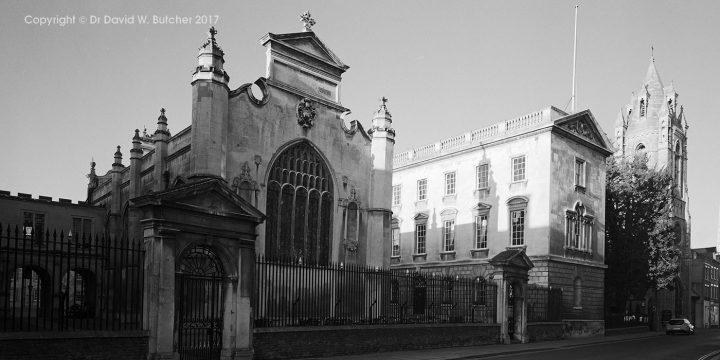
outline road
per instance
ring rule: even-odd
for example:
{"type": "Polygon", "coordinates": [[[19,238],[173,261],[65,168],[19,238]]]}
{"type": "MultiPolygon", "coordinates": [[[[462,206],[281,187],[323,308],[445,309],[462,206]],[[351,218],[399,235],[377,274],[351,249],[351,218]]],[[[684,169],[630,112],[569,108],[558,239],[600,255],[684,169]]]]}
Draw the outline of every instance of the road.
{"type": "MultiPolygon", "coordinates": [[[[499,359],[503,358],[524,360],[525,359],[541,360],[580,359],[589,360],[596,359],[611,360],[632,359],[700,359],[705,355],[720,350],[720,330],[714,329],[699,329],[695,335],[663,335],[649,338],[613,341],[596,344],[568,345],[559,344],[555,348],[530,352],[512,354],[489,356],[468,357],[464,359],[499,359]]],[[[708,356],[702,360],[712,358],[708,356]]]]}

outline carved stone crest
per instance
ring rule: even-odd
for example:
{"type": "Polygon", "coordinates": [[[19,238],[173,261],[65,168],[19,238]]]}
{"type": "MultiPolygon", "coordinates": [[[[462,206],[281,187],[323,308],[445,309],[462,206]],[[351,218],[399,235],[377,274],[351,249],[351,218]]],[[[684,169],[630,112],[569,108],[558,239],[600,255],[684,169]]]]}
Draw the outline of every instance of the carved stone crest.
{"type": "Polygon", "coordinates": [[[304,129],[308,129],[313,126],[313,123],[316,116],[316,110],[313,106],[313,102],[309,99],[305,98],[300,101],[297,107],[297,114],[298,124],[304,128],[304,129]]]}
{"type": "Polygon", "coordinates": [[[588,125],[581,121],[578,121],[571,123],[568,125],[568,129],[590,140],[594,140],[593,136],[592,131],[588,125]]]}

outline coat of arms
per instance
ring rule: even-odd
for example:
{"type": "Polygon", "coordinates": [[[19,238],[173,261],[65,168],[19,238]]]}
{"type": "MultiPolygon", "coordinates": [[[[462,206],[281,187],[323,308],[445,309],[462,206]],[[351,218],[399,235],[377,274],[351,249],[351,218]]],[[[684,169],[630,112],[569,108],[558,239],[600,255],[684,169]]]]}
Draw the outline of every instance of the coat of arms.
{"type": "Polygon", "coordinates": [[[313,122],[316,115],[316,111],[310,99],[305,98],[300,101],[297,107],[297,112],[298,124],[304,128],[304,129],[308,129],[313,126],[313,122]]]}

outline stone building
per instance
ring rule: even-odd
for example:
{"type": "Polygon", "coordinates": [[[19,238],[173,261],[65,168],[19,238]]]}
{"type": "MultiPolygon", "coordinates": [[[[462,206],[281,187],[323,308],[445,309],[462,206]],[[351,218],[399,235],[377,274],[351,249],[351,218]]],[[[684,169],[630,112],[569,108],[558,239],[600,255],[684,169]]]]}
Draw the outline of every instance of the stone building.
{"type": "Polygon", "coordinates": [[[678,245],[682,252],[680,268],[680,275],[675,282],[674,289],[660,291],[656,304],[649,304],[652,311],[653,306],[660,315],[662,320],[670,316],[690,316],[691,312],[692,295],[690,289],[690,271],[691,253],[689,205],[687,178],[687,136],[688,126],[683,107],[678,101],[679,96],[673,84],[664,85],[656,68],[654,58],[651,58],[643,84],[638,91],[633,93],[628,104],[619,113],[615,123],[615,157],[622,159],[630,159],[636,155],[645,154],[651,168],[669,170],[674,180],[672,215],[675,220],[678,237],[678,245]]]}
{"type": "MultiPolygon", "coordinates": [[[[527,283],[563,289],[563,319],[584,320],[582,327],[603,331],[605,158],[613,153],[610,142],[589,110],[568,114],[551,106],[542,110],[395,155],[393,167],[393,230],[392,265],[397,268],[417,269],[446,274],[470,275],[498,282],[500,297],[512,287],[516,297],[521,297],[527,283]],[[520,275],[503,281],[506,260],[513,257],[524,260],[515,263],[520,275]]],[[[506,322],[501,313],[498,321],[506,322]]]]}
{"type": "Polygon", "coordinates": [[[183,350],[183,340],[214,344],[221,337],[221,356],[248,356],[251,352],[251,300],[254,257],[258,255],[306,264],[349,263],[370,266],[388,266],[390,257],[390,208],[391,170],[395,134],[384,97],[367,132],[359,122],[346,119],[350,112],[341,102],[341,75],[349,68],[310,30],[314,22],[306,12],[303,32],[265,35],[259,42],[267,48],[266,75],[232,90],[224,67],[225,54],[218,43],[214,27],[199,49],[198,64],[192,76],[192,125],[174,134],[169,133],[167,112],[162,108],[154,134],[134,132],[129,165],[124,165],[120,145],[115,153],[112,169],[100,177],[91,169],[87,202],[108,209],[108,233],[146,239],[145,313],[154,315],[144,321],[150,335],[149,356],[164,357],[183,350]],[[192,335],[195,329],[184,327],[183,318],[192,319],[195,314],[175,310],[201,307],[184,302],[207,300],[189,298],[183,291],[191,285],[183,280],[201,277],[216,294],[213,307],[219,320],[210,320],[200,335],[192,335]],[[161,322],[157,318],[176,316],[176,324],[161,322]],[[175,274],[167,278],[153,274],[175,274]]]}
{"type": "Polygon", "coordinates": [[[46,235],[54,232],[67,234],[76,237],[104,235],[107,217],[104,209],[99,207],[89,205],[82,201],[73,202],[72,200],[60,198],[55,200],[51,197],[41,195],[34,199],[32,194],[18,193],[13,197],[9,191],[0,191],[0,218],[2,222],[0,229],[4,232],[8,226],[13,227],[18,226],[25,237],[36,237],[40,234],[46,235]]]}
{"type": "Polygon", "coordinates": [[[343,261],[378,266],[387,264],[389,257],[390,182],[394,135],[391,116],[384,101],[374,116],[370,130],[366,131],[358,121],[347,121],[348,109],[341,104],[340,92],[342,75],[348,68],[312,31],[284,34],[267,33],[260,41],[267,49],[267,74],[254,82],[230,89],[229,76],[223,68],[225,54],[218,44],[215,30],[211,29],[207,39],[200,48],[197,67],[192,78],[192,125],[174,134],[169,134],[165,109],[161,111],[155,132],[151,134],[135,132],[129,166],[123,165],[119,146],[112,169],[101,177],[91,172],[87,199],[90,204],[106,206],[110,211],[110,232],[128,232],[135,236],[142,234],[132,213],[130,199],[204,178],[222,179],[230,189],[267,216],[265,223],[259,226],[256,246],[259,255],[291,257],[309,262],[343,261]],[[256,98],[250,89],[254,84],[262,94],[262,98],[256,98]]]}

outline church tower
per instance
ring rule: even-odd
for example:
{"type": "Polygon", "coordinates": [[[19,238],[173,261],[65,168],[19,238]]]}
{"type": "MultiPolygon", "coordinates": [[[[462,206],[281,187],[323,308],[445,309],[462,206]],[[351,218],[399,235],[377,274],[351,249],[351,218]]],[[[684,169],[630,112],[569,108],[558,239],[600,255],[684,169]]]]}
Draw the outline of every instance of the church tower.
{"type": "Polygon", "coordinates": [[[632,94],[629,105],[622,108],[615,123],[615,158],[631,160],[634,155],[647,154],[649,166],[659,170],[665,169],[671,172],[674,185],[673,194],[672,215],[676,221],[679,240],[678,245],[682,253],[680,276],[676,284],[672,300],[665,299],[665,307],[659,298],[658,309],[674,310],[674,316],[690,316],[689,305],[691,301],[689,288],[690,228],[690,216],[688,207],[687,166],[687,133],[688,127],[682,106],[678,104],[678,95],[672,83],[665,87],[655,65],[655,58],[651,57],[645,79],[640,89],[632,94]]]}
{"type": "Polygon", "coordinates": [[[681,220],[688,220],[686,212],[687,196],[687,134],[688,126],[685,119],[683,107],[678,104],[678,95],[672,83],[665,87],[656,68],[654,58],[651,58],[645,79],[640,89],[632,94],[629,104],[619,112],[615,125],[615,139],[616,157],[625,159],[629,159],[638,154],[647,154],[650,166],[659,169],[667,169],[672,171],[675,189],[674,193],[675,201],[673,215],[681,220]]]}

